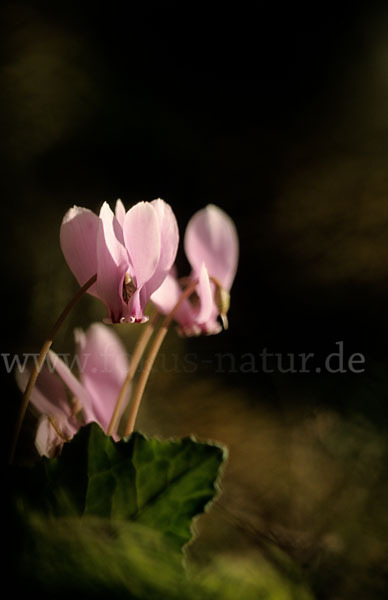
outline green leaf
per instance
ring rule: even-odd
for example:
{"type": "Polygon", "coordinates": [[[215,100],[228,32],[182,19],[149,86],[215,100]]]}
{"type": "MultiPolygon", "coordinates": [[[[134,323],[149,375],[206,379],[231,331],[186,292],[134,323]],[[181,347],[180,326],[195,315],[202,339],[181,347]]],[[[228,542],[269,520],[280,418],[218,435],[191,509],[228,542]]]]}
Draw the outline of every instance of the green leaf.
{"type": "Polygon", "coordinates": [[[225,449],[215,444],[199,442],[192,438],[176,440],[149,439],[139,433],[132,434],[128,441],[114,442],[95,423],[81,429],[71,442],[65,444],[61,455],[51,460],[43,459],[24,481],[30,480],[27,496],[30,508],[58,517],[83,516],[103,518],[110,522],[123,521],[136,522],[162,534],[179,549],[190,540],[192,520],[206,509],[216,494],[220,468],[225,458],[225,449]]]}
{"type": "Polygon", "coordinates": [[[136,521],[164,534],[181,547],[191,539],[191,524],[193,517],[203,512],[216,494],[219,471],[225,457],[225,450],[218,445],[207,443],[201,443],[191,438],[164,441],[157,439],[148,439],[140,433],[134,433],[128,441],[115,444],[97,427],[93,426],[90,433],[89,452],[89,482],[86,498],[85,514],[120,520],[136,521]]]}

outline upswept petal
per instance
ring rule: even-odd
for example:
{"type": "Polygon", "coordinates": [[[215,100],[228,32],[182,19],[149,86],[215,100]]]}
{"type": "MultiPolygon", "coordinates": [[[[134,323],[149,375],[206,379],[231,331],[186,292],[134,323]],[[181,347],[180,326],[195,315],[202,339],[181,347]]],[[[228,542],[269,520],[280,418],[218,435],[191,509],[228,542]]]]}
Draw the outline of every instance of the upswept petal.
{"type": "Polygon", "coordinates": [[[116,334],[109,328],[99,323],[95,323],[89,327],[86,333],[81,330],[75,330],[75,338],[77,349],[77,354],[83,367],[80,373],[80,379],[92,402],[91,410],[92,416],[91,420],[96,420],[106,432],[113,413],[116,401],[123,382],[128,371],[129,363],[125,348],[116,334]]]}
{"type": "Polygon", "coordinates": [[[200,301],[200,305],[198,314],[196,316],[196,321],[200,324],[206,323],[211,317],[213,312],[214,306],[213,291],[210,283],[209,276],[208,272],[204,263],[201,266],[199,274],[199,279],[197,289],[197,293],[199,297],[200,301]]]}
{"type": "MultiPolygon", "coordinates": [[[[173,309],[182,294],[182,290],[176,278],[172,275],[168,274],[159,288],[151,295],[151,300],[161,314],[169,314],[173,309]]],[[[174,320],[179,323],[183,327],[189,327],[194,321],[194,311],[189,301],[185,300],[178,309],[175,315],[174,320]]]]}
{"type": "MultiPolygon", "coordinates": [[[[45,365],[40,372],[31,394],[31,402],[39,412],[45,414],[58,420],[66,419],[71,416],[71,410],[67,400],[66,390],[63,383],[55,373],[50,372],[45,365]]],[[[26,367],[23,372],[17,371],[15,375],[18,386],[24,392],[28,382],[31,371],[26,367]]]]}
{"type": "Polygon", "coordinates": [[[161,199],[156,199],[150,203],[155,210],[158,217],[161,243],[159,261],[155,273],[147,283],[146,290],[148,298],[155,290],[157,290],[173,266],[177,252],[179,240],[179,234],[178,225],[174,214],[169,204],[161,199]]]}
{"type": "MultiPolygon", "coordinates": [[[[48,357],[53,367],[74,396],[82,408],[83,415],[87,423],[93,416],[93,412],[91,399],[87,391],[80,381],[74,376],[70,369],[60,358],[56,353],[51,350],[48,352],[48,357]]],[[[80,370],[84,368],[82,361],[80,361],[80,370]]],[[[85,362],[88,357],[84,357],[85,362]]]]}
{"type": "Polygon", "coordinates": [[[231,218],[222,210],[214,204],[210,204],[194,214],[187,226],[184,241],[184,246],[187,257],[197,275],[201,268],[202,263],[205,263],[210,277],[215,277],[226,290],[230,290],[237,268],[239,245],[236,228],[231,218]]]}
{"type": "Polygon", "coordinates": [[[123,227],[125,215],[126,213],[125,208],[120,198],[116,202],[115,211],[115,215],[119,224],[120,224],[121,228],[123,227]]]}
{"type": "Polygon", "coordinates": [[[104,202],[100,210],[99,218],[103,225],[104,238],[107,248],[116,266],[118,266],[125,263],[127,266],[128,260],[128,256],[124,244],[122,228],[117,218],[114,214],[107,202],[104,202]]]}
{"type": "Polygon", "coordinates": [[[149,203],[143,202],[139,202],[128,211],[125,216],[123,228],[124,242],[129,255],[133,271],[130,273],[136,284],[138,291],[154,274],[158,265],[161,249],[161,239],[159,227],[159,221],[155,208],[149,203]]]}
{"type": "MultiPolygon", "coordinates": [[[[99,219],[91,210],[74,205],[65,215],[62,221],[60,232],[60,243],[66,262],[81,286],[87,282],[97,271],[97,235],[99,219]]],[[[98,297],[95,283],[89,288],[88,293],[98,297]]]]}
{"type": "Polygon", "coordinates": [[[127,253],[119,238],[121,237],[121,228],[115,216],[106,201],[101,208],[99,226],[97,236],[97,289],[99,296],[107,306],[110,319],[114,322],[119,322],[127,314],[127,307],[123,300],[122,292],[124,276],[128,268],[128,258],[127,253]]]}

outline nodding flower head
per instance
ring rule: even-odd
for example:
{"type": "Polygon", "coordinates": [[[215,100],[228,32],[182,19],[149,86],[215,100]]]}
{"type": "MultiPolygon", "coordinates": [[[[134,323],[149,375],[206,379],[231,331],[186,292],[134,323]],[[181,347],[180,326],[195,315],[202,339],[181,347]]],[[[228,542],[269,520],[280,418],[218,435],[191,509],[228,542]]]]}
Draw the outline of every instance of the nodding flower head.
{"type": "MultiPolygon", "coordinates": [[[[178,330],[182,335],[189,336],[204,334],[217,334],[222,328],[218,320],[219,316],[225,329],[228,325],[227,316],[230,300],[230,292],[237,269],[239,249],[238,238],[236,228],[231,218],[217,206],[210,204],[193,215],[187,226],[184,239],[184,248],[192,269],[190,276],[184,280],[186,284],[196,280],[198,282],[195,293],[181,304],[174,317],[179,326],[178,330]]],[[[182,292],[182,281],[178,279],[172,271],[166,278],[160,288],[153,293],[151,299],[160,312],[167,314],[173,309],[182,292]]]]}
{"type": "Polygon", "coordinates": [[[172,208],[160,198],[151,202],[139,202],[127,212],[120,200],[116,202],[115,214],[106,202],[102,206],[98,216],[88,209],[74,206],[66,214],[62,222],[60,233],[60,240],[63,253],[70,268],[80,285],[84,285],[93,275],[97,273],[97,281],[89,288],[88,292],[103,301],[108,311],[106,323],[144,322],[149,319],[144,313],[145,307],[152,293],[161,285],[174,263],[179,239],[178,227],[172,208]]]}
{"type": "MultiPolygon", "coordinates": [[[[93,323],[85,333],[79,329],[75,330],[76,352],[73,364],[77,364],[79,372],[78,379],[73,373],[68,364],[52,351],[49,352],[50,368],[45,365],[39,375],[31,396],[31,402],[40,415],[35,444],[40,454],[50,457],[57,455],[65,442],[70,440],[81,427],[91,422],[97,422],[106,433],[108,428],[118,395],[127,373],[129,364],[125,349],[115,332],[101,323],[93,323]]],[[[25,389],[30,372],[26,369],[22,372],[17,372],[16,377],[19,388],[25,389]]]]}

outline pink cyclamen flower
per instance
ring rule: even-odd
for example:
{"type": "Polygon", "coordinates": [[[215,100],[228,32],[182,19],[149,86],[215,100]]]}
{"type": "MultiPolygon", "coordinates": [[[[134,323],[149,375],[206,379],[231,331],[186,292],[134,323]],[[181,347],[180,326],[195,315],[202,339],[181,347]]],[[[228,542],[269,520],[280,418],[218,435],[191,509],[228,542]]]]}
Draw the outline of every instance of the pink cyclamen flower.
{"type": "MultiPolygon", "coordinates": [[[[50,368],[45,365],[39,375],[31,396],[31,402],[40,414],[39,422],[35,440],[35,444],[40,454],[50,457],[55,456],[60,450],[64,442],[71,439],[81,426],[96,421],[106,433],[111,419],[119,392],[128,371],[128,359],[123,345],[117,335],[103,324],[95,323],[85,332],[79,329],[75,330],[76,353],[72,364],[77,364],[79,371],[79,380],[75,377],[68,365],[52,351],[49,352],[50,368]]],[[[29,376],[28,369],[16,374],[18,384],[21,389],[25,388],[29,376]]]]}
{"type": "MultiPolygon", "coordinates": [[[[197,301],[191,302],[187,300],[182,303],[175,316],[181,334],[188,336],[217,333],[222,329],[217,317],[220,316],[225,327],[227,326],[226,314],[229,306],[229,294],[237,269],[239,246],[237,231],[232,219],[222,210],[214,204],[210,204],[203,209],[194,214],[187,226],[184,241],[185,252],[193,270],[185,284],[198,279],[196,291],[197,301]]],[[[167,314],[172,310],[182,293],[182,287],[172,271],[166,278],[161,286],[153,294],[151,299],[160,312],[167,314]]]]}
{"type": "Polygon", "coordinates": [[[179,237],[177,222],[171,207],[160,198],[151,202],[139,202],[127,212],[119,199],[116,204],[115,215],[105,201],[98,216],[88,209],[75,206],[67,212],[61,224],[60,239],[62,250],[68,265],[81,286],[85,284],[93,275],[97,273],[97,281],[87,291],[103,301],[108,310],[108,317],[104,320],[111,323],[144,322],[149,319],[144,314],[145,307],[151,295],[162,283],[174,263],[178,245],[179,237]]]}

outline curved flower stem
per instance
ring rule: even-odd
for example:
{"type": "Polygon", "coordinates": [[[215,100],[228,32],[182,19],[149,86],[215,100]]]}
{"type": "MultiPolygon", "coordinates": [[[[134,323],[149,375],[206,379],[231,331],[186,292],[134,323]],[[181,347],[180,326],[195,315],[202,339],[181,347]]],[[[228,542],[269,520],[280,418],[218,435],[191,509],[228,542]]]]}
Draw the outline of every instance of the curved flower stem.
{"type": "Polygon", "coordinates": [[[155,327],[160,316],[159,312],[154,314],[149,323],[143,330],[137,342],[130,360],[129,370],[120,390],[107,432],[107,436],[112,436],[115,430],[124,401],[128,391],[129,386],[135,374],[137,368],[147,345],[155,329],[155,327]]]}
{"type": "Polygon", "coordinates": [[[12,463],[21,428],[26,412],[31,394],[43,364],[55,337],[63,323],[71,311],[82,297],[92,285],[96,282],[97,274],[95,274],[79,289],[75,295],[67,305],[56,321],[49,333],[47,338],[42,347],[38,358],[30,375],[30,377],[23,395],[22,403],[20,407],[16,424],[10,455],[10,461],[12,463]]]}
{"type": "Polygon", "coordinates": [[[145,387],[148,381],[154,362],[168,330],[170,324],[181,305],[194,291],[198,283],[198,280],[196,280],[186,287],[175,306],[165,318],[155,337],[147,357],[131,402],[130,410],[124,436],[126,437],[133,432],[136,419],[145,387]]]}

